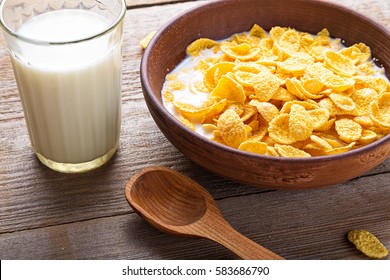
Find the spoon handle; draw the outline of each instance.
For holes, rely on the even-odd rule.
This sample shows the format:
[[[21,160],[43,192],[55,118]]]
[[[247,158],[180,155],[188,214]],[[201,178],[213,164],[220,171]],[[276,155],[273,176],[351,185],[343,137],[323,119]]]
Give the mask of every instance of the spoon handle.
[[[221,224],[213,230],[208,233],[208,238],[222,245],[236,254],[243,259],[248,260],[283,260],[284,258],[269,250],[253,241],[240,233],[234,229],[228,222]]]

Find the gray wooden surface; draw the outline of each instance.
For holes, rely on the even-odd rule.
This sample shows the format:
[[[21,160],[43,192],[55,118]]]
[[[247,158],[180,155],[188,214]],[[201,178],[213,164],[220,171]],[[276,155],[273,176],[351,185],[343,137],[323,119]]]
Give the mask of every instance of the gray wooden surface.
[[[270,191],[239,184],[209,173],[187,159],[170,144],[159,130],[150,116],[144,101],[139,79],[139,67],[142,54],[139,41],[152,31],[156,30],[175,15],[204,1],[127,0],[128,10],[125,23],[122,132],[119,152],[107,165],[95,171],[79,175],[60,174],[48,169],[38,162],[31,149],[25,124],[22,109],[11,66],[2,35],[0,35],[0,259],[233,259],[238,258],[222,247],[207,240],[170,236],[151,227],[132,211],[124,198],[124,187],[133,173],[147,166],[164,165],[180,171],[199,182],[211,192],[225,217],[236,229],[255,241],[274,251],[287,259],[368,259],[348,242],[346,235],[349,230],[364,228],[374,233],[390,250],[390,159],[367,174],[343,184],[321,189],[305,191]],[[333,0],[368,15],[390,29],[390,1]]]

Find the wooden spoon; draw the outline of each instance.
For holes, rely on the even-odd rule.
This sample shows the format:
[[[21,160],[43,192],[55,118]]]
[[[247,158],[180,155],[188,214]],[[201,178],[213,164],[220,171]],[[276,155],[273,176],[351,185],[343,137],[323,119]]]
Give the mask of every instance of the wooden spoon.
[[[258,244],[237,232],[222,216],[212,196],[202,187],[194,181],[178,172],[164,167],[150,167],[144,169],[132,177],[126,186],[125,193],[127,199],[131,207],[154,227],[165,232],[182,236],[197,237],[201,237],[209,239],[219,243],[232,251],[244,259],[283,259],[283,258]]]

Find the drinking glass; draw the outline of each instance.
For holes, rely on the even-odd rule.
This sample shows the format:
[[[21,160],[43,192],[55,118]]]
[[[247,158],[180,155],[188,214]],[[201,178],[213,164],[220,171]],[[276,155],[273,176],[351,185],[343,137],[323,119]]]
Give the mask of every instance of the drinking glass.
[[[0,3],[0,21],[9,52],[20,96],[32,148],[40,161],[51,169],[66,173],[84,172],[98,167],[106,163],[118,149],[121,124],[122,67],[122,52],[123,28],[126,5],[125,0],[4,0]]]

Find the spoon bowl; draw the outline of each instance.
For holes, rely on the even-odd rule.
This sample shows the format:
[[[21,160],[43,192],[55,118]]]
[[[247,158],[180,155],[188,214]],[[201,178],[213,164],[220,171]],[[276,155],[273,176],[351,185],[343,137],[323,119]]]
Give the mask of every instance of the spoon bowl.
[[[152,225],[158,229],[171,234],[190,237],[200,237],[209,239],[219,243],[232,251],[244,259],[284,259],[237,232],[223,217],[218,208],[216,203],[210,193],[197,183],[191,179],[176,171],[163,167],[148,167],[133,176],[126,186],[125,191],[126,198],[132,208],[136,212]]]
[[[164,231],[168,228],[174,228],[194,223],[204,215],[207,209],[205,196],[208,193],[202,193],[202,189],[194,188],[193,182],[186,178],[181,178],[172,170],[159,167],[149,168],[143,170],[133,177],[127,186],[126,196],[136,212],[149,220],[155,220],[159,224],[164,224]]]

